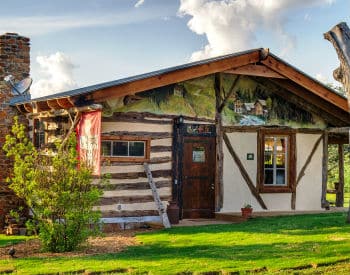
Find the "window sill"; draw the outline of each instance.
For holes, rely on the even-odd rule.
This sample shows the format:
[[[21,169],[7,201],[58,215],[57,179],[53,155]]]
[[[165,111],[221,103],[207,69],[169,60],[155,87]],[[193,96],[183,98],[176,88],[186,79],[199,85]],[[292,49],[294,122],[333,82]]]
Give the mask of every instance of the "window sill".
[[[141,157],[142,158],[134,157],[114,157],[102,156],[101,159],[102,164],[104,162],[112,161],[110,162],[129,162],[140,163],[149,162],[150,159],[149,158],[145,158]]]

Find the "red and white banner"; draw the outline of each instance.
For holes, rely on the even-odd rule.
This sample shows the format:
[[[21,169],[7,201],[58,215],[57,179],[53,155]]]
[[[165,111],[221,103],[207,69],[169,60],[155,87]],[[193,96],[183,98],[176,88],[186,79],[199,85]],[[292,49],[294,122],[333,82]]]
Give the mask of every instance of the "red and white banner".
[[[101,111],[92,111],[94,112],[83,113],[77,126],[78,152],[80,161],[85,163],[92,168],[92,175],[100,175],[100,170],[101,148]]]

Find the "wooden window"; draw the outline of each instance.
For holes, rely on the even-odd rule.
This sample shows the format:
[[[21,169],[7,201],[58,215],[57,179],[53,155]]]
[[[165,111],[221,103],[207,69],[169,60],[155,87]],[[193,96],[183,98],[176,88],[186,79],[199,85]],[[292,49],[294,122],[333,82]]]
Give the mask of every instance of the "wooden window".
[[[35,148],[41,148],[45,145],[46,141],[45,128],[44,122],[43,122],[38,119],[34,119],[33,126],[33,141]]]
[[[263,130],[259,132],[258,139],[258,183],[259,191],[267,193],[280,192],[291,192],[292,188],[295,183],[295,135],[292,131],[274,130]]]
[[[119,137],[109,136],[102,136],[101,148],[101,152],[103,159],[125,162],[144,162],[149,160],[150,150],[150,139],[137,137],[117,136]]]

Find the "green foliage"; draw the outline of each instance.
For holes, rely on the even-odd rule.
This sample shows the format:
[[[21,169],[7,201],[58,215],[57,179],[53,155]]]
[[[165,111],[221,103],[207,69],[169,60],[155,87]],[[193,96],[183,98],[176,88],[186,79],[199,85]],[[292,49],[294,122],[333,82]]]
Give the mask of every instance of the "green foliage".
[[[328,189],[335,189],[334,183],[339,181],[339,169],[338,171],[339,164],[338,145],[333,145],[333,144],[328,146]],[[349,203],[350,189],[350,147],[347,143],[344,146],[344,203],[346,207]],[[327,200],[335,202],[335,194],[327,194]]]
[[[79,163],[76,150],[76,135],[71,135],[65,145],[56,144],[56,152],[49,152],[42,154],[35,149],[32,143],[26,136],[25,127],[18,123],[18,119],[15,119],[10,135],[6,136],[6,142],[3,149],[14,162],[13,175],[9,178],[10,188],[20,197],[24,199],[33,212],[34,222],[39,227],[39,236],[46,250],[54,252],[72,251],[92,234],[97,233],[99,225],[100,212],[93,209],[102,193],[92,183],[91,170],[83,163]]]

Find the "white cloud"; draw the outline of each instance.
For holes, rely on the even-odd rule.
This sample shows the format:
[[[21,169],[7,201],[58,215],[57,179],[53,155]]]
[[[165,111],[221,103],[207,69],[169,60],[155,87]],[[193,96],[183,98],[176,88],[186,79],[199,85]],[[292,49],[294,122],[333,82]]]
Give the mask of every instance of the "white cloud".
[[[140,0],[133,6],[136,8],[137,8],[144,4],[144,0]]]
[[[30,91],[32,98],[40,97],[72,89],[77,88],[77,85],[73,78],[73,70],[76,66],[72,62],[68,56],[61,52],[57,52],[48,56],[38,56],[36,59],[40,67],[40,74],[41,78],[33,83]]]
[[[162,18],[164,15],[164,11],[158,10],[152,13],[147,13],[137,9],[131,11],[115,14],[79,14],[69,15],[47,16],[22,16],[18,17],[14,16],[8,17],[4,16],[0,17],[0,33],[10,32],[15,32],[30,36],[40,35],[71,29],[94,27],[114,26],[127,24],[141,22],[156,18]]]
[[[261,34],[268,33],[272,34],[278,37],[284,48],[281,55],[295,46],[295,39],[285,31],[285,25],[288,19],[288,11],[300,9],[320,5],[332,4],[335,0],[233,0],[181,0],[179,11],[179,16],[190,16],[187,26],[194,32],[199,35],[205,35],[209,43],[201,50],[194,52],[191,57],[192,61],[228,53],[249,49],[256,45],[257,38],[256,33],[260,32]]]

